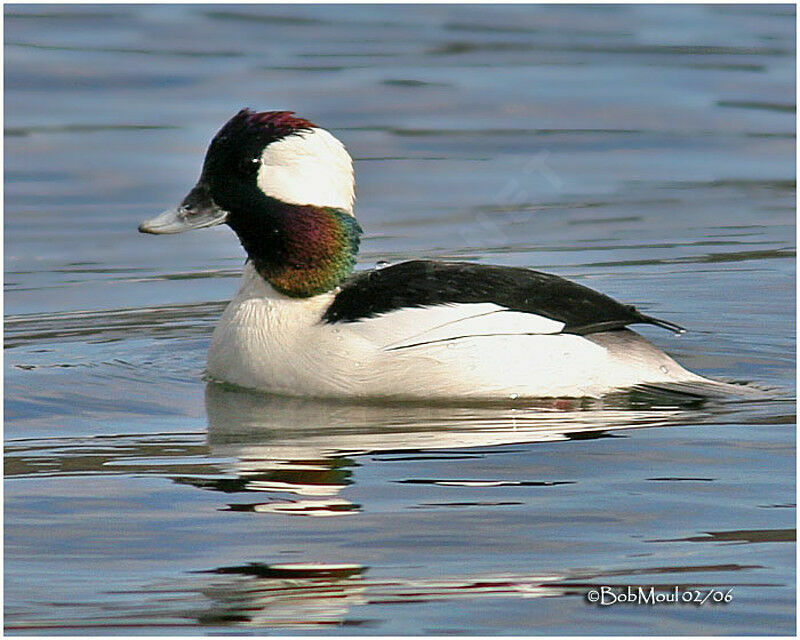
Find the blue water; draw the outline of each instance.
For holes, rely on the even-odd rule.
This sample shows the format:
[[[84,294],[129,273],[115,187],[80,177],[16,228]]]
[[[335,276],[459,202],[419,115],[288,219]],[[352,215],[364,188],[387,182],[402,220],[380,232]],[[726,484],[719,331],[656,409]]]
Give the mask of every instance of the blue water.
[[[794,6],[379,6],[5,5],[5,623],[8,634],[111,634],[325,633],[330,634],[793,634],[795,626],[795,33]],[[207,142],[225,120],[242,107],[294,110],[335,133],[355,157],[363,266],[415,257],[452,258],[525,266],[565,275],[691,330],[679,338],[646,326],[641,331],[695,372],[769,388],[765,400],[685,404],[661,400],[518,404],[511,407],[363,406],[272,397],[205,385],[202,376],[210,332],[236,285],[244,258],[235,236],[223,228],[158,239],[136,233],[137,222],[177,203],[196,180]],[[586,591],[604,585],[731,591],[728,604],[597,607],[587,602]]]

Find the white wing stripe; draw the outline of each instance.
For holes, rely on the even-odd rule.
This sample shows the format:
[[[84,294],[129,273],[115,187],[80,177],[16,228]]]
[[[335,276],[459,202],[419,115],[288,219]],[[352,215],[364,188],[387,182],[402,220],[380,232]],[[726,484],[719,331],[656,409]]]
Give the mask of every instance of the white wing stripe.
[[[548,335],[561,333],[564,323],[531,313],[511,311],[493,303],[474,303],[430,306],[419,308],[406,308],[357,322],[351,328],[383,349],[396,349],[426,342],[441,342],[457,338],[503,334],[510,335]]]
[[[422,338],[432,332],[441,331],[450,326],[461,323],[467,320],[471,320],[475,318],[480,318],[498,313],[502,313],[502,310],[493,309],[482,313],[477,313],[474,315],[463,316],[426,329],[418,333],[401,339],[387,345],[383,348],[390,350],[396,348],[401,348],[404,344],[409,342],[418,338]]]

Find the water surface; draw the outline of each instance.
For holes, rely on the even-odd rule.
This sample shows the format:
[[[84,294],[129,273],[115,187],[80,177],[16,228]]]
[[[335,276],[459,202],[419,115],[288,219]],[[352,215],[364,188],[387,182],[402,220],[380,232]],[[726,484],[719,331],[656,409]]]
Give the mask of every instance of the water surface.
[[[794,9],[790,6],[198,6],[7,6],[5,24],[5,622],[8,633],[69,634],[333,633],[338,634],[792,634],[795,622],[795,248]],[[675,398],[614,398],[601,402],[516,403],[512,406],[363,405],[272,397],[211,385],[201,379],[210,332],[236,286],[244,256],[226,228],[156,239],[135,233],[138,222],[179,201],[196,179],[207,141],[223,122],[242,106],[293,110],[335,132],[355,157],[363,266],[415,257],[446,258],[533,267],[572,278],[691,329],[679,338],[646,326],[641,330],[692,370],[773,390],[762,400],[687,404]],[[601,584],[733,590],[730,604],[595,607],[584,593]]]

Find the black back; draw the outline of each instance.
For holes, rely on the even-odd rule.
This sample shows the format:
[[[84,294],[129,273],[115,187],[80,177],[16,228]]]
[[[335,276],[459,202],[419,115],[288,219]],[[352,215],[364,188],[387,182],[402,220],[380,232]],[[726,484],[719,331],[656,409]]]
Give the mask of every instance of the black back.
[[[341,289],[323,316],[323,321],[330,323],[358,321],[402,308],[490,302],[514,311],[536,314],[564,323],[562,332],[582,335],[621,328],[633,323],[649,323],[678,332],[684,331],[677,325],[641,314],[632,306],[622,304],[603,294],[560,277],[523,268],[456,262],[413,260],[370,271],[357,273],[342,284]]]

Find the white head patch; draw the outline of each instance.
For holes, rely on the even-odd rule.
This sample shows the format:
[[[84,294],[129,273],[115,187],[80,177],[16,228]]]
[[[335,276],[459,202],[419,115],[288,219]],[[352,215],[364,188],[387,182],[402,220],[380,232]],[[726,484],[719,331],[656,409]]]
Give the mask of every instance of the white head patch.
[[[342,143],[327,131],[320,128],[314,128],[309,131],[294,134],[268,145],[262,154],[257,179],[258,186],[266,195],[291,204],[337,207],[352,215],[355,196],[352,160]]]

